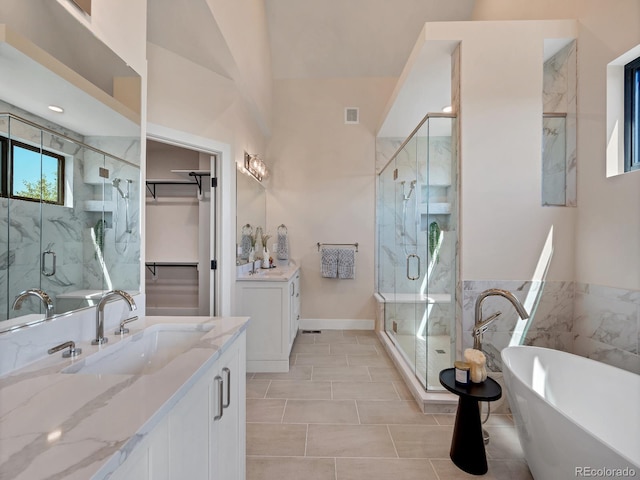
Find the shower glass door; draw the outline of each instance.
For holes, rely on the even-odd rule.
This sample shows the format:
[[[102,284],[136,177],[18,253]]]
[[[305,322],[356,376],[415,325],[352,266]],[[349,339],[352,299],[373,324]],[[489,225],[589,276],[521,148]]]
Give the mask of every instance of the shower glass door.
[[[378,291],[385,301],[385,331],[418,379],[427,390],[442,390],[438,378],[440,370],[452,366],[455,355],[455,295],[457,263],[456,207],[457,203],[455,148],[453,141],[454,118],[437,116],[433,118],[426,117],[407,140],[388,139],[389,145],[395,143],[399,146],[379,176],[377,201],[378,241]]]

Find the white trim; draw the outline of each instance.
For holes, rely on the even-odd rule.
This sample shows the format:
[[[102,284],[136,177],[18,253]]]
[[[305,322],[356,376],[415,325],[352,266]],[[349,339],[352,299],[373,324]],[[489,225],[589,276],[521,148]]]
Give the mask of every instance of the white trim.
[[[301,319],[299,330],[374,330],[375,324],[375,320],[371,319]]]
[[[606,70],[606,176],[609,177],[631,172],[625,172],[624,145],[624,69],[625,65],[640,55],[640,44],[625,53],[608,64]]]

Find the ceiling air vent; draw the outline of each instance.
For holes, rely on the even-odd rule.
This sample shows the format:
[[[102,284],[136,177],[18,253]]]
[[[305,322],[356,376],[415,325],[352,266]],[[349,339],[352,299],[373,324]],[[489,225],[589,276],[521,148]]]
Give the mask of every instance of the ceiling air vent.
[[[359,124],[359,109],[356,107],[346,107],[345,110],[345,124]]]

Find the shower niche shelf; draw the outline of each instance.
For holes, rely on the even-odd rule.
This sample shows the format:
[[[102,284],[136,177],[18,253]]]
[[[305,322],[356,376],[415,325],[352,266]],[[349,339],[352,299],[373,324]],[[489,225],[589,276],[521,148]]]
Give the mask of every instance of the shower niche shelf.
[[[84,211],[89,212],[113,212],[115,208],[115,204],[113,201],[91,200],[85,200],[83,206]]]
[[[423,215],[447,215],[451,214],[451,203],[430,203],[428,204],[421,204],[419,208],[419,212]]]

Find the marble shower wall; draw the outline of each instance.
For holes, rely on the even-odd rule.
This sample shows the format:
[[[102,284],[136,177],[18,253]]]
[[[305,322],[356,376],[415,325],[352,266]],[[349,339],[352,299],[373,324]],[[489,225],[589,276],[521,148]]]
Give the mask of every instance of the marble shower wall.
[[[432,294],[447,294],[454,299],[456,263],[456,249],[455,212],[434,214],[429,205],[455,204],[455,176],[452,172],[451,159],[455,157],[450,136],[434,137],[415,136],[379,177],[377,196],[378,245],[377,291],[389,299],[389,294],[409,295],[420,292]],[[417,307],[406,301],[387,305],[387,319],[398,323],[398,333],[415,334],[425,314],[425,306]],[[435,335],[449,335],[455,307],[449,301],[430,305],[428,312],[427,334]],[[404,140],[395,138],[377,139],[377,168],[382,168],[395,153]],[[428,246],[429,223],[437,221],[442,231],[442,242],[437,261],[431,259]],[[407,278],[407,256],[413,254],[420,256],[420,277],[417,281]],[[411,180],[416,180],[415,189],[408,200],[403,200],[409,193]],[[411,263],[412,273],[417,273],[417,264]],[[398,169],[398,179],[393,179],[393,169]],[[429,161],[429,168],[427,172],[427,157]]]
[[[576,44],[574,40],[545,62],[543,72],[543,112],[566,114],[566,117],[548,117],[543,119],[542,204],[548,205],[577,206],[577,194],[576,190],[577,180],[576,172],[577,148],[577,65]]]
[[[102,290],[110,287],[139,291],[139,268],[140,256],[139,217],[140,179],[139,168],[104,156],[60,136],[48,133],[41,134],[40,130],[13,118],[8,125],[7,117],[2,117],[0,131],[19,139],[65,155],[65,180],[67,184],[64,206],[14,199],[0,198],[0,231],[0,304],[7,306],[0,313],[0,320],[17,315],[9,310],[13,299],[21,291],[31,288],[41,288],[53,297],[57,313],[87,305],[86,301],[56,298],[63,294],[84,290]],[[91,179],[90,170],[108,163],[112,173],[120,174],[134,180],[130,190],[129,213],[130,233],[126,233],[123,202],[119,204],[120,219],[116,213],[118,239],[114,232],[114,189],[109,181]],[[140,139],[96,137],[90,140],[95,146],[140,162]],[[12,113],[73,139],[89,144],[82,136],[1,101],[0,111]],[[103,256],[97,254],[93,237],[94,227],[103,216],[103,199],[105,210],[104,217],[107,223]],[[46,251],[56,252],[56,270],[53,276],[42,275],[42,254]],[[34,301],[26,301],[18,314],[40,313],[40,305]],[[46,270],[50,272],[52,255],[47,255]]]

